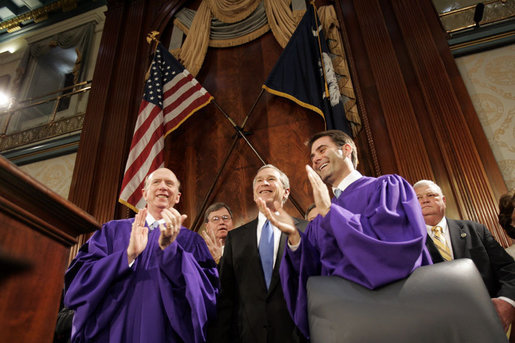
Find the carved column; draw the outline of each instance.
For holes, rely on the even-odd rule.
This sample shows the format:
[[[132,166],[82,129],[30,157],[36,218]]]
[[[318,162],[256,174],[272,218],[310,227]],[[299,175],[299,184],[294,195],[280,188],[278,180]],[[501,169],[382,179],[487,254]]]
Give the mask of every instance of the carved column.
[[[497,199],[507,189],[448,46],[445,34],[430,0],[339,0],[337,4],[337,10],[342,26],[361,111],[367,130],[360,139],[368,144],[376,173],[399,173],[412,183],[420,179],[432,179],[441,186],[447,199],[449,217],[474,220],[485,224],[503,245],[508,245],[508,239],[497,222]]]

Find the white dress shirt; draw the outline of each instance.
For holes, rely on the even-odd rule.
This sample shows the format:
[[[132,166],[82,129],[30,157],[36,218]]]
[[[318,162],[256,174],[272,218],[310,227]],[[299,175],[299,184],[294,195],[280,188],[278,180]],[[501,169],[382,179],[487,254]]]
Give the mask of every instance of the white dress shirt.
[[[354,182],[362,177],[362,175],[359,171],[355,170],[353,170],[350,174],[345,177],[337,187],[332,187],[333,193],[334,195],[336,189],[340,189],[342,193],[349,185],[350,185]]]
[[[147,212],[146,221],[148,227],[150,228],[151,226],[156,220],[149,212]],[[165,224],[165,220],[163,219],[161,219],[157,221],[159,224]]]

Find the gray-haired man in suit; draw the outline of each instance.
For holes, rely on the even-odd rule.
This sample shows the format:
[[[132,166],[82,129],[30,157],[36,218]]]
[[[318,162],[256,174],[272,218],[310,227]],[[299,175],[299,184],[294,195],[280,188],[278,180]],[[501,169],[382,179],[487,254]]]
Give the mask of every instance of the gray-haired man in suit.
[[[499,244],[484,225],[475,222],[464,220],[454,220],[445,217],[446,200],[439,186],[431,180],[421,180],[414,184],[414,189],[420,204],[430,239],[425,241],[434,263],[460,258],[468,258],[472,259],[480,273],[487,288],[504,327],[506,331],[515,318],[515,263],[513,259]]]

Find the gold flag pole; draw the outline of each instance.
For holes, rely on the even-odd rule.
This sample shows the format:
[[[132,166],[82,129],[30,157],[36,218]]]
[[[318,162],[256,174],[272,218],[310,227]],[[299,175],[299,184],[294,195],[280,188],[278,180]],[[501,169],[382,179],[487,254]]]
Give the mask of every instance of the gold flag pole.
[[[151,45],[152,54],[156,53],[157,47],[160,42],[157,37],[161,34],[157,31],[150,31],[152,32],[148,33],[146,39],[147,43]],[[145,75],[145,82],[150,76],[150,70],[152,63],[151,63]]]
[[[324,61],[321,45],[319,31],[319,27],[320,25],[318,22],[317,12],[315,2],[314,0],[310,1],[313,7],[316,27],[316,34],[319,47],[320,58],[322,69],[323,74],[325,91],[326,97],[330,97],[326,75]],[[321,31],[323,29],[321,28],[320,28]]]

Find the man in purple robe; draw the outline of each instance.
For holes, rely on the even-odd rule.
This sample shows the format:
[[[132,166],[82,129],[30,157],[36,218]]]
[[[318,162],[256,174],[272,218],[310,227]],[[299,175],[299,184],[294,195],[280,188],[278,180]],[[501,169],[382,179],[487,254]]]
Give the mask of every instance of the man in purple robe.
[[[183,227],[182,223],[186,217],[173,208],[180,200],[180,184],[173,172],[161,167],[147,177],[143,194],[147,204],[146,208],[139,211],[135,218],[111,221],[103,225],[80,250],[65,276],[65,305],[75,311],[72,330],[72,342],[206,342],[207,321],[215,315],[218,289],[218,271],[204,241],[198,234]]]
[[[280,271],[281,281],[286,301],[293,320],[305,336],[309,338],[307,310],[306,285],[308,277],[315,275],[331,275],[343,277],[371,289],[381,286],[406,277],[418,267],[433,263],[425,246],[426,234],[424,220],[414,192],[410,184],[398,175],[386,175],[376,178],[362,176],[356,169],[358,161],[356,147],[349,135],[337,130],[331,130],[316,134],[309,141],[312,167],[306,166],[308,177],[313,189],[313,195],[320,214],[311,221],[304,233],[294,230],[291,219],[285,212],[280,210],[274,214],[261,203],[259,208],[270,220],[277,227],[288,235],[288,245]],[[335,196],[331,202],[328,190],[324,182],[332,186]]]

